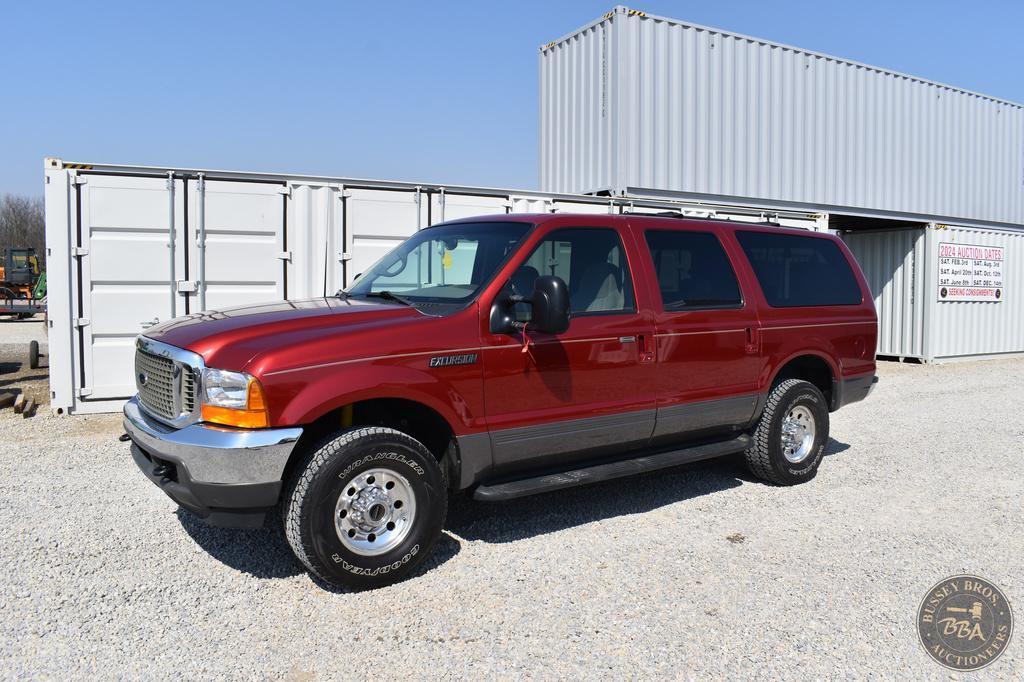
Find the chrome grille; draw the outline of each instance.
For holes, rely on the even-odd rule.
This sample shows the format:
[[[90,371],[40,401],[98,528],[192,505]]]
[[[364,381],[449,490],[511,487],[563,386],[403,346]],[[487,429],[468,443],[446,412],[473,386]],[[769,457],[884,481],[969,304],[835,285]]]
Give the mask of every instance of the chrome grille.
[[[184,413],[191,413],[195,408],[196,403],[195,388],[195,380],[194,375],[190,368],[185,367],[182,372],[182,409]]]
[[[142,350],[137,350],[135,360],[136,380],[140,401],[147,410],[156,416],[169,420],[173,420],[179,417],[180,413],[175,406],[175,363],[171,359],[153,355]]]
[[[146,413],[174,428],[180,428],[196,422],[200,416],[202,382],[201,378],[205,365],[201,356],[193,352],[153,340],[140,335],[136,340],[135,370],[139,405]]]

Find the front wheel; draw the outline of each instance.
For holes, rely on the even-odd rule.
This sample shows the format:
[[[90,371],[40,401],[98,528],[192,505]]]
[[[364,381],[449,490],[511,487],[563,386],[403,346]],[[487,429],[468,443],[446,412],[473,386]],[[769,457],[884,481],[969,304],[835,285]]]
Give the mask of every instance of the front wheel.
[[[283,511],[285,536],[296,557],[315,575],[333,586],[355,589],[375,588],[397,582],[424,561],[441,533],[447,510],[447,489],[437,460],[418,440],[396,430],[383,427],[360,427],[341,433],[313,450],[296,470],[284,497]]]
[[[829,435],[829,413],[824,396],[816,386],[804,380],[788,379],[775,386],[771,392],[752,436],[752,445],[744,452],[748,468],[758,478],[780,485],[792,485],[804,482],[814,477],[821,462]]]

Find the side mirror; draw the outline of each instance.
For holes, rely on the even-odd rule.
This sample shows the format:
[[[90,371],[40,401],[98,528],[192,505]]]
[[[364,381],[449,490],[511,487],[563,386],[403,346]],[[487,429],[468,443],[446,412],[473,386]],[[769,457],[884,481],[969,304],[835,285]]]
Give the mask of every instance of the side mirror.
[[[568,288],[564,280],[556,276],[541,276],[536,279],[533,294],[529,297],[514,295],[500,297],[493,304],[490,312],[489,327],[492,334],[512,334],[524,328],[527,324],[516,320],[514,314],[515,303],[526,303],[531,306],[530,328],[544,333],[555,334],[563,333],[568,329],[570,320],[570,302]]]
[[[566,283],[560,277],[547,275],[539,277],[535,281],[533,294],[531,298],[532,313],[530,324],[539,331],[551,334],[562,334],[568,329],[570,320],[570,301],[568,289]]]

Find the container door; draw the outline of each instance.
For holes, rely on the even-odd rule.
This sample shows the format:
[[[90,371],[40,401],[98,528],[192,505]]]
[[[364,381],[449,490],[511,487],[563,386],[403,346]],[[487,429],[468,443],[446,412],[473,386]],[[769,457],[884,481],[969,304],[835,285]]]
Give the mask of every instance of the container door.
[[[77,240],[77,272],[72,274],[77,290],[75,329],[77,353],[76,382],[79,397],[85,401],[128,398],[135,393],[134,371],[134,340],[148,327],[185,313],[184,298],[176,292],[175,280],[184,278],[185,249],[183,182],[176,179],[173,184],[175,260],[173,271],[170,262],[171,193],[166,177],[146,178],[115,176],[87,175],[81,177],[77,197],[80,219]]]
[[[189,279],[180,286],[190,296],[189,313],[284,299],[288,256],[285,246],[285,215],[286,189],[283,184],[216,180],[189,180]],[[205,229],[205,260],[201,256],[201,223]],[[205,297],[200,289],[205,283]]]
[[[877,354],[884,356],[924,358],[924,318],[925,230],[921,228],[883,231],[847,232],[842,237],[859,263],[873,296],[879,323]]]
[[[409,236],[426,224],[425,193],[410,191],[355,189],[348,189],[345,194],[344,221],[344,238],[346,242],[346,253],[352,257],[345,264],[346,285]]]
[[[431,193],[431,224],[471,217],[509,213],[512,203],[510,197],[504,196],[488,196],[461,194],[447,192],[443,194],[437,193]]]

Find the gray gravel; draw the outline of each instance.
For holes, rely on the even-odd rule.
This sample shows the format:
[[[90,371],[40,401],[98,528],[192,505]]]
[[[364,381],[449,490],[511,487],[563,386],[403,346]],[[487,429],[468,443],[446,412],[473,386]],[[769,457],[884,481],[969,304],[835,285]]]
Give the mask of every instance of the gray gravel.
[[[46,344],[46,338],[42,314],[32,318],[21,320],[12,317],[0,316],[0,346],[6,346],[11,345],[26,348],[31,340],[38,340],[42,346]]]
[[[1024,615],[1024,477],[1020,457],[1024,431],[1024,360],[931,366],[881,365],[882,384],[869,400],[833,415],[831,452],[814,482],[790,489],[753,483],[734,458],[493,507],[458,499],[453,503],[448,529],[426,570],[404,583],[366,594],[326,592],[302,572],[279,538],[268,531],[210,530],[181,512],[133,467],[115,416],[22,419],[0,412],[0,478],[0,673],[3,677],[318,678],[454,676],[761,678],[948,678],[951,674],[926,656],[914,630],[916,608],[930,586],[953,573],[975,573],[994,581]],[[1024,679],[1024,637],[1020,623],[1004,657],[970,679]]]

